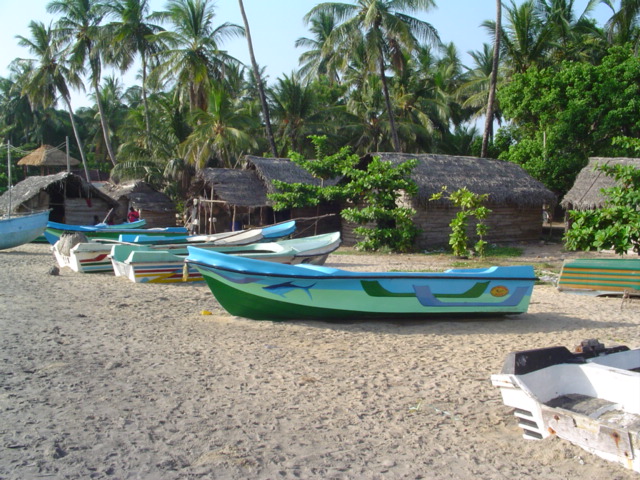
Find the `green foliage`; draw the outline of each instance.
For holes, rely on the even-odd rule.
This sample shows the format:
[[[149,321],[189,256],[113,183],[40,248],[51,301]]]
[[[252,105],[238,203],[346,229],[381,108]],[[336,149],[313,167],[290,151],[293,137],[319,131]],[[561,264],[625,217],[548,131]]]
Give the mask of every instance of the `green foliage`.
[[[464,187],[449,194],[445,185],[440,192],[431,196],[431,200],[439,200],[445,197],[452,202],[460,210],[450,222],[451,231],[449,243],[455,256],[465,257],[469,255],[469,240],[467,232],[470,218],[474,218],[477,220],[475,232],[478,238],[474,246],[475,253],[482,258],[486,252],[487,243],[484,239],[487,233],[488,229],[487,225],[483,222],[492,211],[482,204],[487,200],[489,194],[475,194]]]
[[[370,251],[386,249],[399,252],[407,252],[412,250],[414,241],[419,231],[412,221],[415,210],[397,205],[403,190],[408,197],[417,194],[417,185],[410,178],[411,171],[417,164],[417,160],[413,159],[398,165],[383,161],[378,157],[374,157],[364,170],[352,170],[345,172],[348,181],[344,187],[344,193],[357,206],[342,210],[342,216],[347,220],[361,225],[354,231],[364,239],[355,246],[360,249]],[[367,224],[374,224],[376,228],[369,228]]]
[[[301,154],[294,152],[289,153],[291,160],[302,168],[308,171],[312,176],[321,180],[320,185],[296,183],[291,184],[274,179],[274,185],[278,192],[267,196],[274,202],[273,209],[278,210],[315,206],[323,202],[335,201],[344,198],[341,187],[324,185],[324,181],[329,179],[338,178],[354,167],[359,160],[359,156],[349,153],[349,147],[343,147],[336,153],[332,155],[325,155],[326,136],[311,136],[310,138],[315,147],[316,159],[307,161]]]
[[[513,144],[499,158],[521,164],[530,174],[556,192],[563,193],[569,189],[578,173],[590,156],[615,156],[621,150],[616,148],[611,139],[621,135],[635,138],[640,137],[640,118],[637,113],[640,106],[640,59],[628,49],[618,47],[610,49],[600,65],[578,62],[563,62],[557,66],[546,68],[531,67],[524,73],[515,75],[512,80],[499,91],[500,104],[505,117],[517,126],[512,131]]]
[[[297,207],[314,206],[325,201],[349,200],[356,206],[342,210],[342,217],[359,225],[354,231],[364,239],[355,246],[366,251],[386,250],[406,252],[411,250],[418,231],[411,218],[415,213],[414,209],[398,206],[397,202],[403,190],[408,195],[415,195],[418,186],[408,178],[417,161],[411,160],[396,166],[377,157],[370,162],[365,170],[355,169],[360,157],[349,153],[349,147],[342,148],[334,155],[325,155],[326,136],[312,136],[311,139],[316,149],[317,158],[313,160],[305,160],[300,154],[290,153],[291,160],[311,173],[314,177],[323,180],[319,186],[299,183],[291,184],[279,181],[273,182],[279,193],[269,194],[269,198],[274,201],[274,210],[280,210]],[[338,186],[324,186],[324,180],[339,178],[345,178]]]
[[[590,211],[570,211],[569,216],[573,223],[565,235],[565,245],[568,250],[602,250],[613,249],[617,254],[622,255],[631,250],[640,255],[640,170],[628,165],[601,165],[598,169],[617,180],[616,186],[602,190],[608,199],[604,208]]]

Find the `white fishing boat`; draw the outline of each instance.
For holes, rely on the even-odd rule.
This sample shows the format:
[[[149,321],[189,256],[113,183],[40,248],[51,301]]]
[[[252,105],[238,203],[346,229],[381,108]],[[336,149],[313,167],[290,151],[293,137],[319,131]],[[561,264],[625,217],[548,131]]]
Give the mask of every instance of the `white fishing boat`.
[[[607,348],[596,340],[583,341],[574,354],[564,347],[554,347],[515,352],[508,355],[501,373],[491,376],[492,384],[500,389],[504,404],[515,409],[514,413],[525,439],[540,440],[555,435],[607,460],[618,463],[640,473],[640,349],[630,349],[625,346]]]
[[[291,234],[295,229],[295,221],[238,231],[224,232],[218,234],[185,236],[176,237],[172,236],[152,236],[141,233],[120,233],[116,239],[107,238],[83,239],[79,236],[75,239],[63,236],[53,245],[52,250],[59,267],[67,267],[79,273],[90,273],[113,272],[114,266],[110,257],[114,245],[128,245],[139,246],[146,245],[148,250],[162,250],[172,252],[176,250],[185,250],[186,245],[197,245],[203,247],[244,245],[260,242],[267,238],[272,239]],[[85,234],[81,231],[67,233],[72,235],[76,233]]]
[[[154,249],[144,245],[115,245],[112,249],[110,256],[115,276],[123,276],[136,283],[169,283],[203,281],[201,273],[195,268],[191,268],[184,263],[188,252],[186,245],[179,249],[168,250]],[[320,235],[270,242],[260,242],[247,245],[235,246],[217,246],[199,247],[206,251],[213,251],[233,256],[285,264],[303,264],[323,265],[329,254],[334,251],[340,246],[341,240],[339,231]]]

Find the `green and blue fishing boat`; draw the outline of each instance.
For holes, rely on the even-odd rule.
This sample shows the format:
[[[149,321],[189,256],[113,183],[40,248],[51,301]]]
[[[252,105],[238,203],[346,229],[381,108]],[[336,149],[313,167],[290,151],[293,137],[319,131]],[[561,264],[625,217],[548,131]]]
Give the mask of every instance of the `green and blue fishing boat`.
[[[461,316],[519,314],[527,311],[536,277],[532,266],[491,267],[484,269],[453,269],[437,273],[388,272],[372,273],[354,272],[316,265],[286,265],[227,255],[190,246],[186,260],[188,265],[196,268],[204,278],[216,299],[230,314],[257,320],[297,320],[421,319],[453,315]]]

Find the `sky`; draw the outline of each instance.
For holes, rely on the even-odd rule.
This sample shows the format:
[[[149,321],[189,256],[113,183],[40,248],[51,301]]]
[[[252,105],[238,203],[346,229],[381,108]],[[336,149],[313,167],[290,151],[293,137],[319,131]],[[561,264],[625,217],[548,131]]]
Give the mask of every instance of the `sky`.
[[[295,47],[294,43],[299,37],[312,37],[302,18],[316,5],[321,2],[317,0],[243,0],[250,27],[257,63],[265,66],[271,83],[284,74],[288,75],[298,68],[298,59],[303,50]],[[466,52],[482,49],[482,43],[490,43],[491,39],[486,30],[481,27],[482,21],[495,18],[495,0],[435,0],[436,8],[413,16],[430,23],[436,28],[443,42],[454,42],[465,65],[473,66]],[[15,58],[29,58],[29,52],[18,45],[17,35],[29,37],[28,23],[33,19],[48,24],[55,18],[46,12],[46,6],[49,0],[0,0],[0,76],[8,76],[8,64]],[[213,0],[215,8],[214,26],[227,22],[243,25],[237,0]],[[220,47],[246,64],[250,65],[246,38],[226,42]],[[609,9],[601,5],[593,15],[601,25],[610,17]],[[76,91],[73,96],[74,107],[90,105],[83,94]],[[165,4],[165,0],[149,0],[151,10],[161,10]],[[132,70],[122,78],[128,86],[136,83],[135,74]],[[584,7],[588,0],[576,0],[576,11]],[[344,3],[355,3],[348,0],[338,0]]]

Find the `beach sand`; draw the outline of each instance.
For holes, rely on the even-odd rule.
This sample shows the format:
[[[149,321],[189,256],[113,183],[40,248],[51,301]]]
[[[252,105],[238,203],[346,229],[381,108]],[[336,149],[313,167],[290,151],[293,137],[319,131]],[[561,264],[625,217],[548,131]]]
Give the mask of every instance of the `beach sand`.
[[[640,347],[640,299],[622,305],[620,298],[599,298],[560,293],[550,284],[536,286],[528,314],[484,320],[344,322],[260,322],[234,317],[221,310],[205,284],[155,285],[134,283],[105,274],[85,275],[64,268],[57,276],[48,273],[54,262],[48,245],[31,244],[0,252],[0,479],[295,479],[637,479],[639,475],[554,437],[543,441],[524,441],[511,410],[503,405],[499,391],[491,385],[490,375],[499,372],[506,355],[515,350],[561,345],[571,348],[584,339],[597,338],[608,346],[618,344]],[[327,265],[356,270],[446,268],[440,255],[330,255]],[[566,255],[558,245],[531,245],[517,262],[559,265]]]

